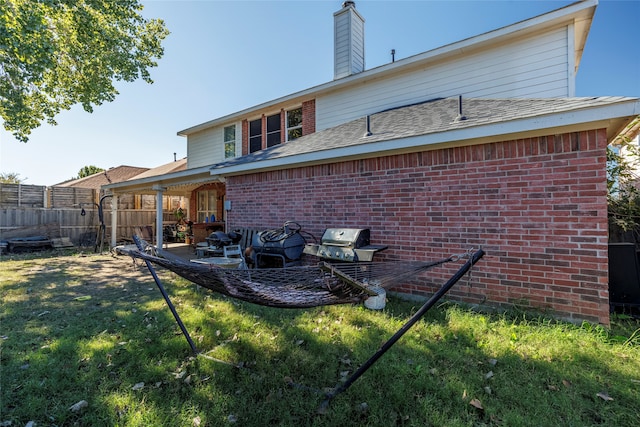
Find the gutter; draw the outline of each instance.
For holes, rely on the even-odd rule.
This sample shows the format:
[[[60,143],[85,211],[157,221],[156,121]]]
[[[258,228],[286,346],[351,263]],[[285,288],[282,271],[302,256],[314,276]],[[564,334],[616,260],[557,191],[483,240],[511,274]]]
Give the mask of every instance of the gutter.
[[[212,176],[230,176],[279,169],[284,169],[345,160],[378,157],[385,155],[413,152],[446,147],[504,141],[509,139],[540,136],[564,133],[568,131],[576,132],[602,128],[606,128],[609,143],[635,118],[640,115],[640,99],[630,102],[551,114],[489,124],[468,127],[433,133],[348,146],[332,149],[305,153],[221,167],[213,166],[209,168]]]

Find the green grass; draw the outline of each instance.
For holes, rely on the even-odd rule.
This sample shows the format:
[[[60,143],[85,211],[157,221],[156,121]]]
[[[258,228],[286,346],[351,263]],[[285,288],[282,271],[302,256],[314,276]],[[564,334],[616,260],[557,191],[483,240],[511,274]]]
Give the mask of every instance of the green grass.
[[[434,308],[345,392],[333,399],[325,414],[317,414],[325,390],[336,386],[362,364],[419,308],[419,304],[391,298],[384,311],[371,311],[361,306],[338,306],[304,310],[270,309],[212,294],[165,272],[160,273],[177,309],[199,348],[213,358],[237,364],[240,368],[192,354],[147,271],[133,267],[130,258],[105,255],[49,254],[4,258],[0,262],[1,406],[0,425],[23,426],[32,420],[38,426],[343,426],[640,426],[640,322],[617,315],[610,329],[591,324],[575,325],[521,312],[497,314],[479,313],[448,302]],[[70,407],[83,399],[88,405],[75,413]]]

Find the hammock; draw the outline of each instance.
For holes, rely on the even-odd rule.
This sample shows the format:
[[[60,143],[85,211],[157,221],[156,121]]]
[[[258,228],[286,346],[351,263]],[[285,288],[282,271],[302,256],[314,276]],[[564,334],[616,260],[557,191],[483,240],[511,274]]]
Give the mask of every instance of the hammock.
[[[150,254],[143,250],[128,248],[123,248],[122,252],[165,268],[194,283],[209,290],[258,305],[283,308],[305,308],[328,305],[358,303],[379,294],[381,289],[388,289],[421,272],[441,264],[457,260],[459,256],[454,256],[434,262],[395,262],[334,264],[322,262],[314,266],[297,266],[284,268],[244,269],[230,269],[217,266],[188,262],[163,250],[155,249],[156,255]]]
[[[445,284],[427,300],[417,312],[365,362],[348,378],[330,391],[325,393],[325,400],[320,404],[319,413],[324,412],[332,399],[346,390],[378,360],[389,349],[485,255],[482,249],[459,256],[453,256],[434,262],[355,263],[337,264],[321,263],[316,266],[291,267],[280,269],[235,270],[187,262],[176,256],[143,243],[138,237],[134,236],[137,248],[126,247],[119,250],[145,262],[182,332],[195,355],[200,354],[156,273],[151,263],[159,265],[207,289],[249,302],[274,307],[299,308],[333,304],[356,303],[378,294],[379,290],[391,287],[410,277],[435,266],[465,258],[465,262]],[[147,253],[150,248],[158,255]]]

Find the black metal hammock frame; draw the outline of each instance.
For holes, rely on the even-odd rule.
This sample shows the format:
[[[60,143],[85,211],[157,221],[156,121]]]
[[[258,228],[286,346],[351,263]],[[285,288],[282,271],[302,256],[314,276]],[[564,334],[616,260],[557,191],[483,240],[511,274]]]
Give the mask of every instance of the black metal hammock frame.
[[[150,246],[134,235],[137,248],[126,247],[119,250],[135,258],[142,259],[146,264],[182,332],[195,355],[199,353],[160,280],[152,264],[165,268],[202,287],[227,296],[263,306],[283,308],[307,308],[327,305],[360,303],[370,297],[379,295],[382,289],[388,289],[401,283],[405,280],[438,265],[465,259],[465,263],[382,347],[349,378],[332,392],[326,394],[326,399],[322,406],[326,407],[332,398],[344,391],[372,365],[472,268],[484,255],[483,249],[431,262],[377,262],[332,264],[323,261],[314,266],[298,266],[283,268],[249,269],[229,269],[210,265],[188,262],[170,253]],[[156,255],[148,252],[150,248]]]

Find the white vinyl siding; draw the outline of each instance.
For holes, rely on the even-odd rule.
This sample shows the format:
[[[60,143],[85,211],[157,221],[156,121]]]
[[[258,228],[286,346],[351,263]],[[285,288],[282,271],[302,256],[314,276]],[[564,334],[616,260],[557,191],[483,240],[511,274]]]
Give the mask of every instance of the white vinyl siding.
[[[360,86],[318,97],[316,101],[317,120],[316,131],[322,130],[379,111],[439,97],[459,96],[477,98],[567,97],[572,95],[574,72],[568,69],[574,64],[569,57],[569,44],[567,26],[489,50],[466,55],[453,61],[448,61],[377,80],[370,81]]]
[[[364,21],[354,8],[349,7],[340,11],[335,14],[334,29],[335,46],[334,57],[334,78],[336,79],[363,71],[365,67],[364,48]]]
[[[189,169],[216,164],[225,161],[224,148],[224,127],[235,124],[236,128],[236,157],[241,155],[242,128],[240,122],[236,123],[229,123],[217,127],[193,134],[188,136],[187,145],[187,168]]]

